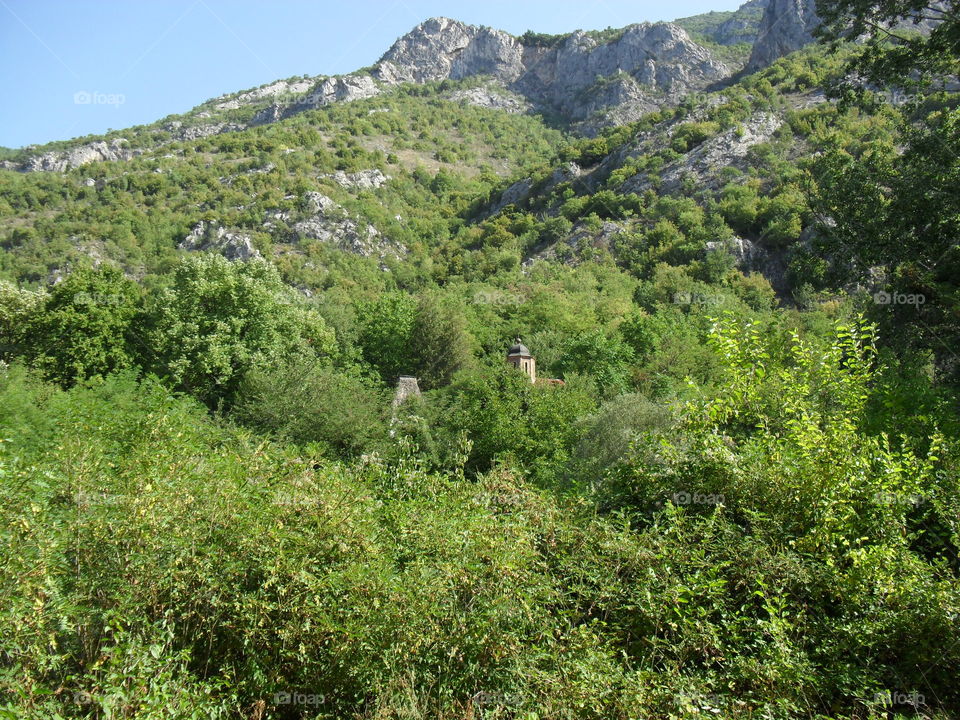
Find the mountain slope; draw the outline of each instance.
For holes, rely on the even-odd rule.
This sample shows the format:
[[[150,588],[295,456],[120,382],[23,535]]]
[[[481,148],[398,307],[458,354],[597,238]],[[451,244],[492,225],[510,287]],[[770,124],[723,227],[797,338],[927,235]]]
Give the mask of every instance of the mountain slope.
[[[171,116],[153,124],[79,141],[52,143],[42,149],[30,148],[6,154],[0,168],[28,171],[61,171],[91,162],[127,160],[145,150],[178,141],[188,141],[279,121],[306,110],[376,96],[402,84],[487,77],[494,85],[470,100],[490,106],[503,106],[500,96],[520,95],[518,109],[545,112],[585,134],[595,135],[601,128],[634,121],[644,113],[668,105],[674,105],[691,92],[701,91],[726,81],[746,62],[745,51],[758,26],[758,16],[766,0],[751,0],[735,13],[694,17],[673,23],[637,24],[616,31],[601,33],[579,31],[565,36],[547,36],[530,33],[518,38],[502,31],[469,25],[445,18],[431,18],[397,40],[373,67],[340,77],[304,76],[275,81],[260,87],[215,98],[182,115]],[[690,38],[685,26],[694,30],[703,45]],[[777,27],[777,19],[764,21]]]

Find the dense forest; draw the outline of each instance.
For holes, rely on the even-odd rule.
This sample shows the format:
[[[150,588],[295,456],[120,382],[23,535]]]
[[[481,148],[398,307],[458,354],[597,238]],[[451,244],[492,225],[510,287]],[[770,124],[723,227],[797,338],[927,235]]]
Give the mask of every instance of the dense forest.
[[[455,94],[488,87],[485,78],[403,85],[379,96],[303,111],[281,122],[189,140],[167,138],[163,123],[135,130],[147,150],[123,162],[98,162],[60,172],[0,171],[0,718],[518,718],[735,718],[960,718],[960,109],[954,83],[960,63],[960,25],[952,2],[820,0],[818,42],[719,88],[585,138],[552,115],[473,106]],[[536,359],[538,383],[505,362],[518,336]],[[930,35],[886,29],[915,12],[931,12],[938,24]],[[394,395],[399,376],[416,376],[421,393]],[[734,162],[710,162],[762,133]],[[687,20],[692,31],[705,32],[724,16]],[[527,34],[547,47],[557,37]]]

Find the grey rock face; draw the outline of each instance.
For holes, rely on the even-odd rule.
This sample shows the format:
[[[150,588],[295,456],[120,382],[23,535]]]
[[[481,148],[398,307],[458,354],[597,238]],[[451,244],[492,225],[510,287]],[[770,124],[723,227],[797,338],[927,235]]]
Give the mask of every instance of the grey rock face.
[[[311,191],[304,194],[304,204],[310,214],[317,215],[326,215],[339,208],[338,204],[330,198],[318,192]]]
[[[597,84],[597,79],[627,74],[650,94],[680,95],[693,89],[701,88],[728,75],[729,71],[723,64],[716,61],[706,49],[692,42],[684,30],[678,26],[665,23],[630,25],[618,40],[602,46],[582,32],[575,32],[551,54],[538,61],[537,73],[528,73],[518,85],[549,100],[563,111],[572,115],[578,112],[580,101],[578,94],[591,89]]]
[[[174,121],[166,125],[164,129],[171,133],[177,140],[186,141],[191,141],[218,134],[238,131],[244,129],[244,125],[236,123],[208,123],[184,127],[182,122],[178,121]]]
[[[712,41],[722,45],[733,45],[743,43],[753,44],[757,36],[764,11],[769,4],[771,0],[750,0],[741,6],[731,17],[715,26],[704,30],[704,34]]]
[[[379,79],[385,83],[418,82],[488,75],[535,103],[549,106],[573,119],[582,119],[606,107],[644,103],[650,107],[667,99],[675,99],[692,90],[701,89],[730,75],[732,70],[713,57],[709,51],[693,42],[681,27],[664,23],[631,25],[614,41],[602,45],[584,32],[575,32],[555,48],[522,45],[518,39],[500,31],[472,26],[445,18],[434,18],[420,25],[395,43],[381,60],[376,71]]]
[[[616,250],[618,237],[623,232],[625,224],[611,221],[604,221],[598,230],[590,229],[582,223],[577,224],[568,236],[539,250],[523,261],[522,266],[527,271],[540,260],[557,260],[563,255],[565,264],[573,266],[581,264],[582,258],[576,250],[585,246],[606,250]]]
[[[727,167],[744,168],[749,150],[754,146],[770,139],[783,122],[777,115],[761,111],[742,124],[707,140],[675,162],[665,167],[660,173],[661,191],[668,192],[678,189],[686,179],[691,179],[702,187],[718,189],[721,182],[718,172]],[[644,172],[625,180],[621,191],[641,193],[654,185]]]
[[[347,173],[343,171],[338,171],[332,174],[319,176],[329,178],[342,187],[349,189],[375,189],[384,185],[391,178],[378,169],[372,169],[368,170],[364,170],[353,173]],[[320,193],[308,193],[308,195],[317,195]]]
[[[479,87],[455,91],[448,96],[449,100],[476,106],[499,110],[514,114],[521,114],[532,109],[532,105],[521,97],[503,92],[498,92],[492,89]]]
[[[572,181],[577,178],[582,174],[582,170],[578,164],[571,161],[562,166],[555,169],[549,179],[545,190],[548,191],[560,183]]]
[[[304,203],[308,210],[309,216],[294,224],[293,231],[299,239],[312,239],[331,244],[341,249],[363,257],[375,257],[382,261],[389,257],[398,258],[406,254],[406,249],[384,237],[375,227],[358,219],[350,217],[346,210],[330,198],[320,193],[309,192],[304,195]]]
[[[755,270],[767,259],[768,252],[748,239],[735,237],[728,240],[711,241],[706,243],[706,253],[711,253],[721,251],[729,252],[735,260],[739,268],[745,270]]]
[[[294,100],[284,103],[274,103],[255,114],[249,125],[256,126],[279,121],[303,111],[325,106],[339,102],[348,102],[378,95],[382,90],[370,75],[353,74],[339,77],[327,77],[314,84],[310,92]]]
[[[402,37],[382,56],[377,69],[378,77],[386,83],[414,82],[419,83],[450,78],[459,79],[475,75],[490,75],[503,82],[511,82],[521,75],[523,49],[517,39],[502,31],[468,25],[458,21],[440,17],[427,20]]]
[[[302,104],[315,107],[324,106],[336,102],[345,102],[374,96],[380,94],[380,88],[371,76],[354,74],[338,77],[331,77],[324,80],[308,95],[304,99]]]
[[[239,94],[230,99],[217,104],[216,108],[222,110],[229,110],[238,108],[264,99],[283,95],[304,93],[314,85],[311,79],[290,82],[284,80],[278,81],[263,87]]]
[[[789,292],[789,284],[787,283],[788,253],[777,249],[771,250],[763,247],[748,239],[735,237],[728,240],[713,241],[706,243],[706,254],[725,251],[732,255],[736,263],[737,268],[746,273],[756,272],[761,274],[768,280],[775,291],[781,296],[786,296]]]
[[[49,152],[29,158],[21,169],[28,172],[43,171],[63,172],[92,162],[126,160],[142,153],[138,150],[127,148],[123,139],[116,139],[108,143],[101,141],[92,143],[68,150],[56,152]]]
[[[511,204],[515,204],[520,202],[528,196],[532,188],[533,184],[532,178],[525,178],[510,185],[502,194],[500,199],[492,209],[494,213]]]
[[[816,12],[815,0],[770,0],[761,22],[760,30],[753,48],[747,68],[751,72],[765,68],[781,57],[797,50],[813,41],[813,32],[820,22]]]
[[[223,227],[217,224],[204,221],[199,221],[179,245],[179,249],[191,251],[212,251],[220,254],[230,261],[246,261],[262,258],[261,254],[254,246],[252,240],[248,235],[229,232]]]
[[[392,402],[392,407],[394,410],[411,397],[418,396],[422,396],[417,377],[401,375],[398,380],[394,398]]]

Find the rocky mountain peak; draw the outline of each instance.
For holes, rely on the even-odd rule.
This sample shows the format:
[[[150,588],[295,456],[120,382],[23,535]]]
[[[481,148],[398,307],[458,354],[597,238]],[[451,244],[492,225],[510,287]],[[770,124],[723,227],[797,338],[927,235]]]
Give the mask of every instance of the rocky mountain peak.
[[[616,120],[623,121],[693,90],[701,89],[732,74],[732,70],[714,58],[710,51],[692,41],[684,29],[672,23],[641,23],[628,26],[615,38],[603,42],[590,33],[575,31],[551,47],[525,43],[504,31],[470,25],[443,17],[427,20],[396,41],[378,63],[374,75],[383,83],[424,82],[486,75],[534,103],[580,121],[614,107],[621,111]],[[624,112],[625,105],[633,110]]]
[[[395,41],[372,69],[341,76],[297,77],[214,99],[191,114],[164,126],[170,137],[162,142],[186,141],[280,121],[305,110],[377,96],[395,85],[488,77],[482,88],[459,88],[448,99],[516,112],[539,111],[557,115],[570,122],[574,130],[592,136],[605,126],[628,123],[655,109],[677,103],[691,93],[715,89],[738,71],[743,60],[722,61],[714,50],[697,43],[680,23],[689,23],[694,36],[708,38],[711,43],[738,42],[762,25],[749,67],[755,71],[809,42],[816,23],[815,0],[750,0],[735,13],[708,14],[671,23],[637,23],[616,31],[593,32],[577,31],[561,37],[530,33],[520,37],[489,27],[472,25],[446,17],[429,18]],[[31,171],[62,171],[91,162],[128,159],[143,151],[140,147],[93,142],[75,148],[33,155],[25,161],[0,163],[0,167]],[[251,107],[252,113],[238,122],[231,112]]]
[[[377,76],[387,83],[408,82],[426,82],[450,78],[457,79],[481,74],[488,75],[505,82],[513,82],[522,71],[522,47],[517,39],[505,32],[485,27],[474,26],[444,17],[435,17],[427,20],[396,41],[378,63]]]

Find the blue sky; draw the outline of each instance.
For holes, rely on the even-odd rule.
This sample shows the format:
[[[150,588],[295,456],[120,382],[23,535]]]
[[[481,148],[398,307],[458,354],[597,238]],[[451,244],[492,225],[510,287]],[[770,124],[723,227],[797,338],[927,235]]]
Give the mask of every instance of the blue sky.
[[[741,3],[737,0],[675,0],[668,2],[609,0],[489,0],[472,4],[447,0],[407,0],[316,2],[305,0],[97,0],[0,0],[0,146],[14,147],[82,136],[154,121],[169,114],[182,112],[212,97],[295,75],[340,74],[374,63],[395,39],[428,17],[443,15],[520,34],[528,29],[550,33],[623,26],[634,22],[668,20],[714,10],[733,10]]]

